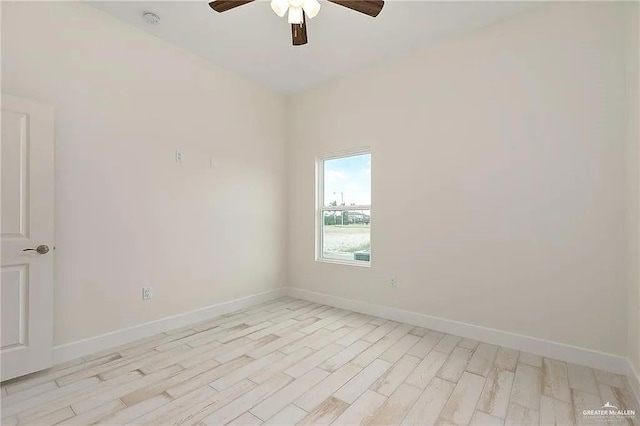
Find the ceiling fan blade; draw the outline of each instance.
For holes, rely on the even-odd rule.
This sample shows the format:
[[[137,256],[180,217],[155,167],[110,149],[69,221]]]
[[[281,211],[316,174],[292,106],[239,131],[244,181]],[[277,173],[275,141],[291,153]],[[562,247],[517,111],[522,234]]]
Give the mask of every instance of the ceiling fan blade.
[[[370,16],[375,17],[379,14],[382,9],[384,5],[384,1],[380,0],[328,0],[331,2],[351,9],[365,14]]]
[[[307,31],[306,18],[303,12],[303,24],[291,24],[292,38],[293,45],[296,46],[307,44],[308,41],[307,36]]]
[[[254,1],[255,0],[216,0],[209,3],[210,7],[217,12],[223,12]]]

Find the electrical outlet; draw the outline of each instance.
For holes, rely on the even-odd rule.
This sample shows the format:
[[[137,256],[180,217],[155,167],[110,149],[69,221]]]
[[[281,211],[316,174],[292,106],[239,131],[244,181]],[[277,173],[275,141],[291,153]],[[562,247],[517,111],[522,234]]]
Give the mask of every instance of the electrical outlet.
[[[181,163],[183,161],[184,157],[183,153],[180,151],[176,151],[176,161],[177,163]]]
[[[142,290],[142,299],[144,300],[148,300],[152,299],[153,296],[152,287],[143,287]]]
[[[395,278],[391,278],[389,284],[390,287],[393,288],[397,288],[397,286],[398,280]]]

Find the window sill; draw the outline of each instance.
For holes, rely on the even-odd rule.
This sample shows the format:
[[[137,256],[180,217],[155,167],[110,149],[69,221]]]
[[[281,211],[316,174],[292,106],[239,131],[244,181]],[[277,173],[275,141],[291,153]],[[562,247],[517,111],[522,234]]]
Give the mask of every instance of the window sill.
[[[371,266],[371,262],[357,261],[352,261],[338,260],[322,258],[317,258],[315,262],[333,264],[348,266],[352,266],[364,268],[370,268]]]

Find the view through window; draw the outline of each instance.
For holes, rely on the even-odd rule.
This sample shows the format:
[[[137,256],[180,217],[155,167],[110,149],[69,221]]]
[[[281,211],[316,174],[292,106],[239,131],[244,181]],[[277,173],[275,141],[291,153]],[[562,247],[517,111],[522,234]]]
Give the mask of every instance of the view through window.
[[[368,264],[371,259],[371,244],[370,240],[371,220],[371,153],[360,153],[359,154],[321,159],[319,165],[321,170],[318,192],[320,196],[319,223],[320,228],[318,233],[319,245],[319,259],[354,263]]]

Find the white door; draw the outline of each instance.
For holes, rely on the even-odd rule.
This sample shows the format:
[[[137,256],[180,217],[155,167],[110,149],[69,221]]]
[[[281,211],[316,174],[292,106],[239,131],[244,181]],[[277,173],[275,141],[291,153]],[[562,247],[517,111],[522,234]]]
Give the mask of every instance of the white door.
[[[53,210],[54,192],[53,109],[49,106],[36,102],[7,95],[1,95],[1,240],[0,322],[0,353],[1,381],[50,367],[52,362],[53,324],[53,259],[54,229]]]

